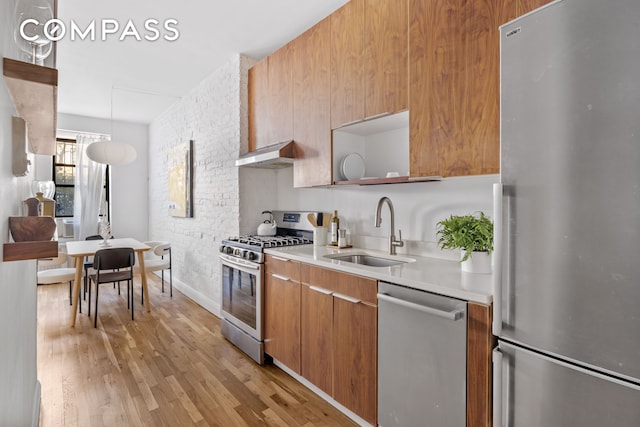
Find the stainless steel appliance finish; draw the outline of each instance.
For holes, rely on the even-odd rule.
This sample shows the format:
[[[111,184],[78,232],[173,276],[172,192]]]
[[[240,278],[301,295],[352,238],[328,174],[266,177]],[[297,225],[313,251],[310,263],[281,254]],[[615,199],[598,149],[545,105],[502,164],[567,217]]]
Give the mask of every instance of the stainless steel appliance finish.
[[[463,301],[387,283],[380,282],[378,297],[378,420],[379,426],[419,426],[430,425],[443,427],[466,426],[466,343],[467,303]]]
[[[219,254],[222,270],[222,315],[221,334],[261,365],[265,362],[263,338],[264,255],[264,248],[279,247],[312,243],[312,228],[307,219],[308,212],[273,211],[273,215],[278,225],[276,236],[260,236],[256,235],[233,237],[222,241]]]
[[[494,417],[496,425],[640,426],[640,261],[640,88],[640,4],[635,0],[560,0],[501,27],[501,183],[495,190],[496,258],[494,293],[494,332],[502,340],[495,356],[496,389]],[[533,417],[536,412],[546,412],[548,418]],[[576,414],[574,421],[566,417],[565,411]]]
[[[242,155],[235,163],[236,166],[255,167],[259,168],[276,169],[292,166],[294,161],[294,154],[293,141],[289,140],[273,144]]]

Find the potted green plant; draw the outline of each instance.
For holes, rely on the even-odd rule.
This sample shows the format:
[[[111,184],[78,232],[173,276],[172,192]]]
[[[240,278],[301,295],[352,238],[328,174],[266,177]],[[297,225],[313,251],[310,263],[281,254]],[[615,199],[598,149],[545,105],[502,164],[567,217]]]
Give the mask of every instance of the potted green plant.
[[[460,216],[452,215],[447,219],[438,222],[437,227],[438,245],[443,249],[461,249],[461,255],[462,271],[478,273],[491,273],[491,253],[493,250],[493,222],[483,212],[479,212],[479,216],[470,214]]]

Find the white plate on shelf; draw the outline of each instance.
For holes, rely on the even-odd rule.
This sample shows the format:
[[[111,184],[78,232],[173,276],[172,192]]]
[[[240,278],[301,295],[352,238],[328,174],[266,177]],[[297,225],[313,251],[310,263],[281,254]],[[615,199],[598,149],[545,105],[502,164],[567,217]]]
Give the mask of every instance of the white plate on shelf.
[[[363,158],[360,154],[356,153],[349,153],[341,160],[340,170],[344,179],[347,180],[358,180],[364,177],[365,171],[365,163]]]

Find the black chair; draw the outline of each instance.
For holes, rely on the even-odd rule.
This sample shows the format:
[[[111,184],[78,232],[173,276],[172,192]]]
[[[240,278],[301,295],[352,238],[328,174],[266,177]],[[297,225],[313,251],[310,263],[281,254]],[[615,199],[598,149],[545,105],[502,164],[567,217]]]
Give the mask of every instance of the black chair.
[[[106,283],[111,283],[123,281],[127,281],[127,308],[131,307],[131,317],[134,321],[133,296],[133,267],[135,263],[135,251],[131,248],[111,248],[99,250],[95,253],[92,267],[97,273],[89,275],[90,282],[96,283],[96,287],[94,327],[97,327],[99,285]],[[91,286],[89,286],[89,305],[91,300]]]
[[[89,257],[85,257],[84,266],[84,297],[86,300],[87,286],[89,272],[93,265],[93,260],[89,260]],[[85,238],[85,240],[101,240],[104,238],[99,235],[90,235]],[[89,311],[88,315],[90,315],[90,304],[88,312]],[[115,236],[110,236],[112,240]],[[120,288],[118,288],[119,294],[120,292]],[[114,285],[115,288],[115,282]]]

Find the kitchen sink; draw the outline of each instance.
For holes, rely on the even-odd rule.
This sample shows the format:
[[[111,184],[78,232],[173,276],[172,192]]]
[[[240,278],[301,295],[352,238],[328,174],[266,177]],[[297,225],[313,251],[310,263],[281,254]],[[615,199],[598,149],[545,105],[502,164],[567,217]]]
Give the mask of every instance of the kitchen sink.
[[[361,265],[376,267],[385,267],[402,264],[414,261],[413,259],[399,258],[387,258],[366,254],[343,254],[339,255],[325,255],[325,257],[334,260],[348,262]]]

